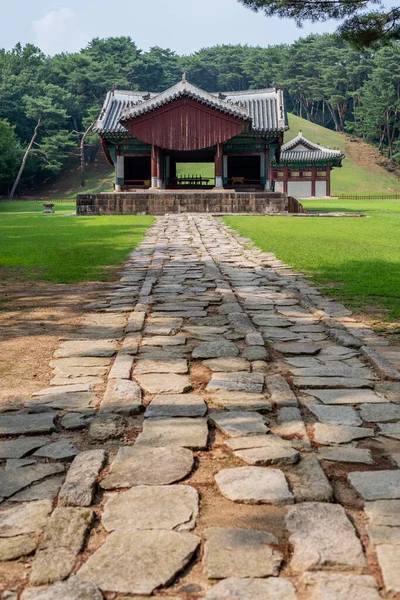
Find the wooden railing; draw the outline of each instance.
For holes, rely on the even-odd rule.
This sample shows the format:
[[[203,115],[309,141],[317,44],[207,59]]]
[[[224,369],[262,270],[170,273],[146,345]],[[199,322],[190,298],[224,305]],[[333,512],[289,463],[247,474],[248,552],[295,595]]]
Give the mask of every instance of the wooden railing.
[[[333,195],[340,200],[381,200],[396,199],[400,199],[400,193],[396,193],[392,194],[343,194]]]

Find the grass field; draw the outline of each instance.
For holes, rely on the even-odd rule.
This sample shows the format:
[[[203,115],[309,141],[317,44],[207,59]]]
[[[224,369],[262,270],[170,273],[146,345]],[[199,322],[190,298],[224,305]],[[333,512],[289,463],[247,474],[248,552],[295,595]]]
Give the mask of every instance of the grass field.
[[[76,217],[67,215],[75,211],[75,203],[63,203],[55,206],[56,215],[42,215],[43,206],[39,203],[25,202],[0,203],[0,281],[21,280],[43,280],[58,283],[68,283],[86,281],[105,281],[110,278],[110,269],[123,261],[126,256],[141,240],[146,230],[154,220],[152,216],[122,216]]]
[[[400,324],[400,201],[358,201],[310,200],[303,203],[308,210],[361,211],[367,214],[369,218],[325,218],[251,217],[229,216],[223,218],[226,223],[240,232],[244,237],[251,238],[258,247],[265,251],[274,252],[277,257],[295,268],[311,275],[314,282],[326,293],[342,301],[357,313],[366,313],[376,320]]]

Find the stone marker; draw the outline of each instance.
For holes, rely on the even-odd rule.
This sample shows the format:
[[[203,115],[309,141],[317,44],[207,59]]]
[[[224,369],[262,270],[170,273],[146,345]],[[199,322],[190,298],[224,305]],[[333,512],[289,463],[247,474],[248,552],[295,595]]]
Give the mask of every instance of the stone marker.
[[[334,447],[318,448],[318,458],[321,460],[325,460],[337,462],[362,463],[367,464],[372,464],[373,461],[370,449],[356,448],[349,446],[343,446],[339,447]]]
[[[6,561],[15,560],[23,556],[26,556],[33,553],[36,549],[37,543],[36,539],[32,536],[26,535],[20,535],[20,536],[9,538],[0,538],[0,562]]]
[[[66,479],[61,489],[58,502],[60,506],[90,506],[93,500],[97,478],[104,465],[106,458],[106,454],[104,450],[99,449],[97,450],[91,450],[82,452],[77,455],[72,463],[70,468],[67,473]]]
[[[348,406],[339,406],[319,405],[315,404],[309,406],[308,410],[314,414],[320,422],[339,425],[360,426],[362,421],[353,408]]]
[[[64,472],[64,467],[59,464],[36,464],[27,468],[20,468],[7,471],[0,471],[0,498],[8,498],[19,491],[27,487],[31,484],[44,478],[54,474]]]
[[[52,509],[52,504],[50,500],[41,500],[43,501],[30,502],[0,511],[0,538],[17,536],[27,534],[37,534],[42,532],[46,525],[47,521]]]
[[[374,577],[363,575],[354,575],[331,573],[323,573],[319,572],[315,573],[310,572],[306,572],[300,582],[306,586],[306,594],[307,600],[380,600],[381,597],[378,591],[378,585]]]
[[[350,483],[364,500],[399,499],[400,499],[400,470],[383,470],[381,471],[353,472],[348,474],[347,477]]]
[[[46,527],[43,538],[40,543],[32,564],[30,579],[32,585],[41,585],[51,583],[64,579],[70,574],[74,567],[77,555],[82,549],[87,533],[91,526],[94,513],[88,509],[76,508],[56,508],[52,514]]]
[[[172,581],[177,574],[189,563],[198,546],[200,541],[198,537],[187,533],[179,533],[172,531],[141,531],[129,528],[112,532],[104,544],[90,556],[86,562],[77,573],[77,578],[83,581],[91,581],[104,590],[112,592],[149,595],[157,588]]]
[[[265,379],[267,391],[274,405],[279,408],[282,407],[296,407],[298,404],[297,398],[291,389],[285,378],[278,374],[269,376]]]
[[[221,492],[225,497],[232,501],[247,504],[273,504],[280,505],[293,503],[293,496],[289,490],[284,474],[280,470],[258,467],[239,467],[221,470],[215,477],[216,481]]]
[[[207,448],[208,434],[207,420],[198,418],[191,418],[183,417],[181,418],[171,418],[149,419],[145,420],[142,433],[140,433],[135,442],[135,447],[181,447],[201,450]]]
[[[334,568],[352,569],[365,567],[366,563],[361,544],[356,534],[353,526],[347,517],[343,507],[339,505],[313,502],[299,505],[290,508],[285,518],[286,525],[290,534],[289,541],[295,549],[290,564],[291,569],[296,572],[301,572],[310,569],[317,570],[325,567]]]
[[[400,571],[399,567],[400,559],[400,546],[385,544],[377,546],[376,550],[378,558],[379,565],[381,569],[385,587],[388,592],[400,592]]]
[[[265,423],[264,417],[258,413],[241,411],[228,411],[230,412],[218,413],[214,413],[210,414],[209,418],[216,426],[220,430],[226,435],[230,437],[238,437],[258,435],[268,433],[269,430]]]
[[[199,499],[197,491],[192,487],[185,485],[173,485],[169,486],[136,486],[126,492],[116,495],[106,502],[101,522],[107,531],[111,531],[128,527],[133,527],[140,530],[162,529],[163,530],[174,529],[179,531],[193,529],[198,515],[198,507]]]
[[[335,390],[331,389],[313,389],[312,391],[308,392],[320,400],[325,404],[331,405],[338,404],[352,404],[375,403],[385,403],[387,402],[384,396],[379,395],[370,390],[346,389],[339,389]]]
[[[376,525],[396,527],[400,525],[400,500],[380,500],[372,502],[366,502],[364,509],[371,524]]]
[[[179,481],[188,475],[192,471],[194,461],[192,452],[185,448],[176,447],[166,448],[161,447],[157,448],[135,447],[120,447],[116,457],[111,465],[109,474],[99,483],[103,489],[114,489],[139,485],[167,485]]]
[[[179,417],[201,417],[205,415],[207,411],[207,406],[200,394],[163,394],[155,396],[145,411],[145,418]]]
[[[135,375],[135,377],[141,387],[147,392],[151,394],[160,394],[164,393],[168,394],[175,393],[183,393],[191,390],[192,386],[188,376],[175,374],[148,374],[146,375]]]
[[[264,375],[261,373],[224,373],[213,373],[211,381],[208,384],[206,390],[209,391],[217,390],[240,391],[251,393],[262,393],[264,384]]]
[[[374,431],[372,428],[354,427],[346,425],[337,425],[322,423],[316,423],[314,426],[314,441],[320,444],[326,444],[324,445],[347,443],[353,440],[368,437],[374,437]]]
[[[279,574],[279,569],[283,559],[282,555],[272,548],[270,544],[278,544],[277,537],[265,531],[259,531],[248,529],[241,529],[214,527],[205,529],[204,536],[206,540],[203,560],[204,570],[209,579],[221,579],[229,577],[265,577]]]
[[[333,490],[317,458],[313,456],[305,456],[295,465],[290,469],[287,470],[286,475],[297,503],[314,501],[317,502],[331,502],[333,499]]]
[[[142,394],[140,388],[135,382],[125,379],[109,379],[104,397],[101,404],[100,411],[103,412],[112,412],[122,414],[132,415],[139,414],[143,407],[141,400]]]
[[[254,579],[248,578],[244,579],[238,578],[228,578],[218,583],[208,590],[205,596],[199,600],[228,600],[232,599],[239,600],[296,600],[296,595],[295,588],[291,582],[285,579],[271,577],[264,579],[258,578]]]
[[[22,592],[21,600],[103,600],[103,596],[97,586],[89,582],[83,581],[82,582],[74,579],[70,579],[67,581],[59,582],[50,586],[41,586],[37,588],[29,588]]]
[[[50,443],[51,439],[44,437],[30,437],[26,438],[20,438],[8,441],[0,441],[0,459],[19,459],[40,447]]]
[[[233,343],[227,340],[218,341],[206,342],[200,344],[195,347],[192,354],[193,359],[198,359],[225,358],[236,357],[239,353],[237,346]]]
[[[56,431],[56,428],[54,424],[56,413],[49,411],[47,412],[30,414],[25,412],[19,412],[12,414],[8,414],[0,415],[0,436],[6,436],[23,434],[42,433],[47,433]]]

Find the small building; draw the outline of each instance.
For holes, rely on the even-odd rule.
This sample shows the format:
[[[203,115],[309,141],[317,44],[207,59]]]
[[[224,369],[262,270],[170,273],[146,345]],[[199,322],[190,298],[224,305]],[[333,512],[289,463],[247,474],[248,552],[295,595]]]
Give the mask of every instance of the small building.
[[[115,192],[125,192],[141,190],[222,189],[251,192],[270,190],[272,178],[272,160],[279,162],[284,133],[288,126],[282,90],[274,88],[226,93],[209,93],[189,83],[184,75],[181,82],[160,93],[115,90],[108,93],[94,130],[100,134],[102,147],[108,162],[115,167]],[[177,173],[177,163],[213,163],[213,176],[207,178],[194,175],[181,177]]]
[[[326,148],[305,138],[301,131],[294,139],[282,146],[279,160],[275,158],[272,162],[272,177],[275,182],[275,190],[284,192],[291,196],[298,198],[317,197],[329,197],[331,193],[331,172],[334,167],[341,167],[344,154],[339,150]]]

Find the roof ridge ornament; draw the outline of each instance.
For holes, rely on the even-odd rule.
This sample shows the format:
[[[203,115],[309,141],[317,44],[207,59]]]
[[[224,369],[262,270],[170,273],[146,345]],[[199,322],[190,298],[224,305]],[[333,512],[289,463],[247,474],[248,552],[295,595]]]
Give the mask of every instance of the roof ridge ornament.
[[[182,83],[187,83],[186,73],[185,71],[182,75]]]

